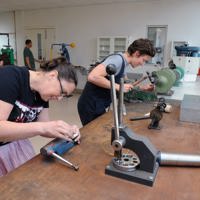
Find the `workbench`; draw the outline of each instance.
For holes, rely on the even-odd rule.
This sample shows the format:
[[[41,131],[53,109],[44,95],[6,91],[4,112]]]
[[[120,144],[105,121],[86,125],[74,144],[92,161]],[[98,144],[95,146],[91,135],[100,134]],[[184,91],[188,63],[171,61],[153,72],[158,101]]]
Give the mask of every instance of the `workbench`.
[[[81,143],[62,156],[75,164],[79,164],[80,168],[77,172],[54,160],[50,161],[45,160],[40,154],[17,169],[0,179],[0,199],[5,200],[25,200],[29,199],[40,200],[60,200],[64,199],[77,200],[113,200],[111,199],[120,200],[188,200],[200,200],[200,167],[160,167],[155,181],[153,187],[146,186],[107,175],[104,172],[106,166],[111,160],[113,151],[110,145],[110,132],[113,122],[112,112],[108,112],[81,129],[82,139]],[[186,153],[195,154],[200,154],[200,125],[193,123],[184,123],[179,121],[179,106],[174,106],[173,112],[164,114],[163,118],[160,122],[161,130],[150,130],[147,128],[150,121],[146,120],[132,122],[128,121],[130,117],[137,116],[142,113],[136,112],[129,112],[124,119],[124,123],[138,134],[144,135],[149,138],[156,148],[164,152]],[[137,104],[132,104],[131,108],[138,108]],[[142,109],[146,112],[148,110]]]

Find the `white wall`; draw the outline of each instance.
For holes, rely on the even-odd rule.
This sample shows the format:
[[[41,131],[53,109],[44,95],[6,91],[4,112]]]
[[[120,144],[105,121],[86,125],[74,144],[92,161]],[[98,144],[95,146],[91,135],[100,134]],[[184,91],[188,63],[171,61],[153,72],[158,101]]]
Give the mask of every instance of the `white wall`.
[[[168,25],[167,43],[165,63],[168,63],[170,56],[170,45],[172,40],[185,41],[189,41],[191,45],[200,46],[200,21],[199,23],[200,15],[199,9],[200,7],[200,0],[166,0],[168,1],[161,0],[157,1],[136,3],[112,4],[91,6],[62,8],[41,10],[24,11],[23,16],[18,13],[17,19],[18,23],[17,27],[20,26],[35,28],[44,27],[56,27],[56,36],[57,42],[76,42],[76,48],[70,50],[72,63],[76,65],[88,66],[92,61],[96,59],[96,38],[100,36],[130,36],[134,39],[141,37],[146,37],[147,33],[147,25]],[[21,40],[23,33],[17,35],[17,39]],[[18,50],[18,54],[23,53]]]
[[[17,52],[17,64],[20,66],[24,66],[23,54],[23,50],[25,45],[25,38],[24,21],[24,12],[22,11],[17,11],[14,13],[15,21],[16,30],[16,34],[17,42],[16,40]]]
[[[3,12],[1,13],[0,14],[0,32],[3,33],[14,33],[15,29],[14,31],[14,23],[13,12]]]
[[[9,33],[9,43],[14,50],[15,50],[15,35],[14,18],[14,13],[12,12],[3,12],[1,13],[0,14],[0,33]],[[8,45],[8,38],[5,34],[5,36],[1,35],[3,36],[0,36],[0,49],[3,48],[4,45]]]
[[[72,41],[76,43],[77,47],[71,51],[72,60],[74,64],[86,66],[92,62],[92,60],[96,58],[96,38],[99,36],[131,36],[135,39],[141,37],[146,37],[147,25],[168,25],[168,33],[167,38],[168,44],[167,48],[168,52],[165,58],[169,59],[170,47],[170,41],[175,40],[183,41],[184,40],[188,41],[193,45],[200,45],[199,35],[200,35],[199,21],[200,17],[199,6],[200,8],[200,1],[196,0],[176,0],[178,1],[169,0],[167,1],[159,1],[135,3],[112,4],[93,6],[77,7],[41,10],[28,11],[24,13],[25,26],[38,27],[50,27],[54,26],[56,29],[56,37],[59,42],[70,42]]]

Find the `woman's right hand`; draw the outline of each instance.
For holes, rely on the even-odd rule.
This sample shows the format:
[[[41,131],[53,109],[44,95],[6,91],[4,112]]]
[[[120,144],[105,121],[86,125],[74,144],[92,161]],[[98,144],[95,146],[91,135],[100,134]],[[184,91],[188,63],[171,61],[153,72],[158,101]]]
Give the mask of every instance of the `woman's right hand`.
[[[128,83],[126,84],[124,84],[124,92],[126,93],[132,90],[133,89],[133,85]]]
[[[61,138],[66,140],[71,141],[74,139],[76,142],[80,143],[81,134],[80,136],[79,128],[75,125],[70,125],[65,122],[61,120],[59,120],[55,121],[43,122],[41,123],[42,127],[42,134],[39,134],[44,137],[57,138]]]

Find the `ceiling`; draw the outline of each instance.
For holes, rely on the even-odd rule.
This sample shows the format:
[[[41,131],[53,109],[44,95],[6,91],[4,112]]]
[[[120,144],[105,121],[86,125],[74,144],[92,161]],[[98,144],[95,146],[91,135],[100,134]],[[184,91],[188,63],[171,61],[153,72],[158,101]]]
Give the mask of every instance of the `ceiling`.
[[[158,0],[1,0],[0,5],[0,12],[10,11],[17,10],[23,10],[40,9],[49,8],[73,6],[82,6],[103,4],[118,3],[136,2],[153,1],[160,1]]]

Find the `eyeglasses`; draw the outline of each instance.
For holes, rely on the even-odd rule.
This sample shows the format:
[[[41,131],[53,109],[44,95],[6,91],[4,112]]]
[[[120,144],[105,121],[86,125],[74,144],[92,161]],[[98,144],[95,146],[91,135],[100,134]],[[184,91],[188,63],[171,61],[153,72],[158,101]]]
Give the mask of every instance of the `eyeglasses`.
[[[74,96],[72,95],[68,95],[65,91],[64,93],[63,87],[61,83],[60,77],[58,75],[58,80],[60,85],[61,93],[60,91],[60,96],[68,98]]]

